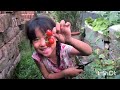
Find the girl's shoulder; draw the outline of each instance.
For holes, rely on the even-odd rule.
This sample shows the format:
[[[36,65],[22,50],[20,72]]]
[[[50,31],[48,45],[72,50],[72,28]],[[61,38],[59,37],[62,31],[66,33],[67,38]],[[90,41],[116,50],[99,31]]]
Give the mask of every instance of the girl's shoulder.
[[[67,44],[61,43],[61,50],[71,50],[73,47],[72,46]]]
[[[39,61],[37,62],[41,61],[41,59],[37,52],[35,50],[32,55],[32,58],[37,61]]]

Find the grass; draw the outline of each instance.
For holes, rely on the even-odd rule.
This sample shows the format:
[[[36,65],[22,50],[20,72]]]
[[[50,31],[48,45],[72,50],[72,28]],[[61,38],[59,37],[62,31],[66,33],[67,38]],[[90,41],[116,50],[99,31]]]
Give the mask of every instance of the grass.
[[[30,45],[28,41],[27,40],[23,40],[19,46],[21,55],[21,60],[18,64],[14,72],[13,77],[15,79],[41,79],[41,74],[33,59],[31,57],[32,53],[34,49],[30,47]]]

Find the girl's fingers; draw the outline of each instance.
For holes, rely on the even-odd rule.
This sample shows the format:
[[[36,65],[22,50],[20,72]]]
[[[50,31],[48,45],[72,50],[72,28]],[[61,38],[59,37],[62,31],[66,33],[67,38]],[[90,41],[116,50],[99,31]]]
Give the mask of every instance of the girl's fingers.
[[[55,33],[56,35],[56,27],[54,27],[52,31],[54,35]]]
[[[72,25],[69,23],[71,22],[66,22],[65,26],[67,26],[67,27]]]
[[[52,31],[53,32],[53,36],[55,36],[58,40],[59,35],[57,33],[56,27],[54,27]]]
[[[60,23],[57,22],[56,25],[56,33],[60,33]]]
[[[61,30],[63,30],[65,25],[65,21],[63,20],[61,20],[60,25]]]

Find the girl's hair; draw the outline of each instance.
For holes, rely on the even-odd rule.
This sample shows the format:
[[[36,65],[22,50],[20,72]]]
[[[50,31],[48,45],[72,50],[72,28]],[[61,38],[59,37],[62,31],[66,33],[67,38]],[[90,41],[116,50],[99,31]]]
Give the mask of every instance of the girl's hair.
[[[46,16],[42,16],[44,15],[37,17],[33,19],[28,22],[27,21],[26,28],[26,35],[30,42],[31,47],[32,45],[32,41],[36,38],[35,31],[36,28],[40,28],[38,29],[41,30],[41,31],[44,35],[45,33],[48,29],[51,30],[56,26],[56,23],[50,18]],[[60,42],[58,41],[56,41],[56,49],[57,61],[58,67],[60,64],[60,48],[61,50]]]

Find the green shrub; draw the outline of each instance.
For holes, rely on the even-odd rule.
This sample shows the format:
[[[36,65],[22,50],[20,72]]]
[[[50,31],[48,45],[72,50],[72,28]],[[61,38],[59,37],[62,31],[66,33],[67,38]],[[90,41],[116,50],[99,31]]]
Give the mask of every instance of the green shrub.
[[[14,77],[12,78],[17,79],[41,79],[41,74],[38,68],[35,63],[31,57],[33,51],[33,47],[32,50],[29,44],[29,41],[28,43],[26,39],[26,41],[22,41],[19,47],[20,48],[21,56],[21,60],[18,64],[16,68],[14,73]]]
[[[66,22],[70,22],[72,27],[72,32],[77,31],[79,31],[81,23],[80,20],[80,11],[55,11],[56,18],[59,23],[61,20],[65,20]]]

